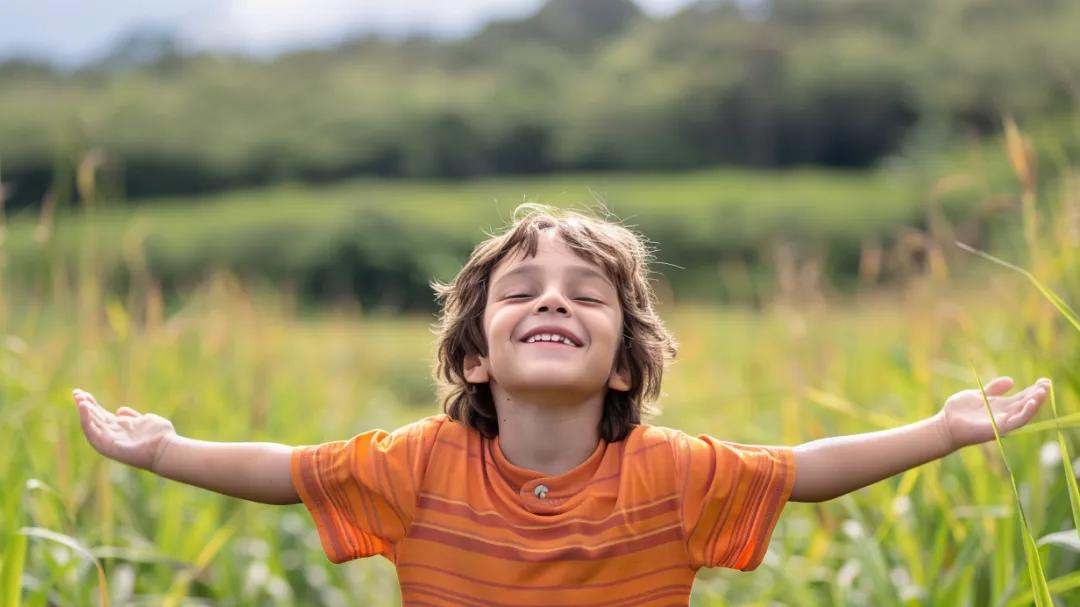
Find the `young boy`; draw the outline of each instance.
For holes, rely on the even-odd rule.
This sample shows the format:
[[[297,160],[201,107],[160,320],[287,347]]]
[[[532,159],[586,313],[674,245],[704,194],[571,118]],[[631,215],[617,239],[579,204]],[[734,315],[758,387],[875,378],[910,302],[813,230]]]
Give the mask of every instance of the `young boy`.
[[[93,448],[108,457],[173,479],[229,495],[272,504],[304,503],[314,518],[325,553],[334,563],[379,554],[395,563],[405,604],[638,605],[687,604],[696,570],[703,566],[753,570],[762,560],[773,529],[786,501],[826,501],[994,436],[979,389],[955,393],[934,417],[891,430],[814,441],[794,447],[742,445],[641,423],[643,406],[658,396],[663,369],[676,353],[675,343],[656,314],[647,276],[648,251],[634,233],[614,223],[571,212],[526,204],[506,232],[480,243],[451,284],[433,284],[443,304],[435,375],[443,391],[445,414],[428,417],[391,433],[376,429],[343,441],[294,448],[270,443],[212,443],[178,436],[169,420],[121,406],[114,416],[88,393],[74,390],[83,429]],[[1004,433],[1026,424],[1044,400],[1050,383],[1044,379],[1010,397],[1011,378],[999,377],[985,386],[998,425]]]

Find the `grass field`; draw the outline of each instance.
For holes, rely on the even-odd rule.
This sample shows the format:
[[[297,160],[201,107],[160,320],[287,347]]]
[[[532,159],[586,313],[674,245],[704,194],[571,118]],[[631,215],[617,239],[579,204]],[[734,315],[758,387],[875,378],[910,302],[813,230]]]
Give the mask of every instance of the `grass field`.
[[[217,273],[176,305],[166,305],[149,276],[133,281],[123,298],[102,292],[99,266],[90,258],[73,274],[49,275],[35,296],[5,288],[0,308],[0,515],[0,605],[394,605],[398,600],[393,568],[378,558],[332,567],[321,553],[313,525],[301,506],[279,507],[249,504],[167,481],[103,460],[83,440],[69,392],[74,386],[90,390],[108,407],[127,405],[171,417],[180,433],[208,440],[265,440],[293,444],[322,443],[375,427],[392,428],[437,410],[428,374],[433,348],[430,316],[383,316],[345,307],[301,315],[290,292],[247,288],[227,273]],[[694,590],[695,605],[1044,605],[1033,591],[1043,579],[1058,606],[1080,599],[1080,545],[1067,481],[1080,423],[1080,333],[1034,287],[1014,272],[971,258],[987,270],[982,284],[956,289],[935,265],[902,288],[862,294],[840,301],[794,290],[761,310],[684,305],[666,306],[661,313],[681,343],[679,359],[666,375],[657,423],[735,441],[787,444],[897,425],[933,414],[947,396],[996,373],[1011,374],[1021,385],[1043,375],[1054,379],[1057,411],[1069,455],[1063,461],[1049,403],[1030,425],[1002,442],[1043,572],[1034,576],[1008,474],[995,444],[974,447],[828,503],[788,505],[765,562],[756,572],[702,571]],[[1017,225],[1032,225],[1028,265],[1043,282],[1075,303],[1080,244],[1069,228],[1038,221],[1025,193],[1013,211]],[[1055,195],[1055,209],[1080,203]]]
[[[515,206],[527,200],[559,205],[603,206],[659,243],[658,259],[677,293],[688,298],[733,301],[760,300],[772,277],[763,276],[779,241],[800,244],[806,253],[825,257],[825,279],[852,278],[863,243],[895,242],[898,230],[926,224],[929,208],[939,204],[949,214],[976,217],[981,189],[967,181],[931,197],[917,171],[844,172],[813,169],[771,172],[720,169],[666,174],[590,174],[489,179],[466,182],[359,180],[324,186],[281,185],[201,196],[129,201],[127,205],[106,199],[74,210],[59,201],[50,213],[23,212],[9,220],[7,272],[12,284],[36,293],[57,269],[74,275],[91,255],[109,289],[115,290],[144,268],[171,288],[200,282],[207,268],[217,267],[276,283],[291,282],[318,289],[317,276],[343,274],[370,307],[395,307],[394,290],[404,290],[396,299],[415,309],[430,302],[429,278],[450,279],[475,242],[507,222]],[[713,269],[717,262],[734,265],[733,278],[720,284]],[[362,283],[371,285],[377,275],[385,285],[380,294]],[[749,284],[738,275],[748,269],[754,282]]]

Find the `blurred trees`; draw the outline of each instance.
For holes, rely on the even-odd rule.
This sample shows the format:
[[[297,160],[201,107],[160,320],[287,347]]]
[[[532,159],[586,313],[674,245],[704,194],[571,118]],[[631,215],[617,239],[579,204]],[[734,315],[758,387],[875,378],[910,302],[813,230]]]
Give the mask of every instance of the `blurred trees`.
[[[492,24],[469,39],[447,42],[418,38],[397,42],[364,37],[330,50],[296,52],[270,62],[220,55],[179,56],[160,35],[124,41],[124,51],[69,75],[21,61],[0,65],[0,159],[4,181],[14,186],[8,207],[36,204],[61,172],[57,165],[89,148],[101,148],[128,196],[188,193],[289,180],[323,182],[360,174],[446,178],[591,169],[668,169],[726,163],[770,168],[802,164],[863,167],[898,149],[921,124],[943,125],[953,132],[995,129],[1002,114],[1041,115],[1074,107],[1080,91],[1080,4],[1066,0],[915,0],[901,4],[868,0],[779,0],[751,2],[700,2],[665,20],[650,19],[628,0],[552,0],[530,19]]]

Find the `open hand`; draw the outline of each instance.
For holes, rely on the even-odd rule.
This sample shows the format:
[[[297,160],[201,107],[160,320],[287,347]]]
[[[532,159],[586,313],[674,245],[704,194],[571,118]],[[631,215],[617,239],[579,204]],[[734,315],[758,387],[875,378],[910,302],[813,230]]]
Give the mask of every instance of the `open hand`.
[[[969,389],[957,393],[948,398],[938,416],[942,428],[953,449],[994,439],[994,431],[981,392],[977,389]],[[1012,396],[1003,396],[1015,383],[1008,377],[998,377],[987,384],[984,389],[1000,433],[1004,434],[1026,424],[1037,412],[1049,392],[1051,380],[1043,378]]]
[[[152,414],[141,414],[129,407],[120,407],[115,414],[102,407],[90,393],[75,388],[73,398],[78,408],[83,431],[91,445],[102,455],[124,463],[152,471],[159,454],[169,440],[176,436],[173,424],[166,418]]]

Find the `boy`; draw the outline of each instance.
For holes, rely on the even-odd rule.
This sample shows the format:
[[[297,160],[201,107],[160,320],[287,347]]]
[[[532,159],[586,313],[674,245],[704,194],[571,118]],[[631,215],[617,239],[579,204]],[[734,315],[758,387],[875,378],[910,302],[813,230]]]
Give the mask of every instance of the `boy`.
[[[748,570],[758,567],[785,502],[828,500],[994,436],[979,389],[955,393],[934,417],[892,430],[819,440],[793,447],[743,445],[640,423],[644,404],[658,396],[664,365],[676,355],[676,344],[657,316],[647,277],[648,252],[636,235],[615,223],[537,205],[524,205],[507,231],[479,244],[451,284],[432,284],[443,301],[435,376],[442,390],[445,414],[429,417],[390,433],[376,430],[343,441],[294,448],[270,443],[212,443],[180,437],[167,419],[121,407],[115,415],[100,407],[88,392],[74,391],[87,440],[103,455],[180,481],[236,497],[273,504],[303,503],[314,518],[325,553],[335,563],[379,553],[396,564],[404,604],[641,605],[687,604],[697,568],[719,566]],[[1050,382],[1044,379],[1012,396],[1005,396],[1013,381],[1001,376],[984,387],[1002,433],[1024,425],[1043,403]]]

